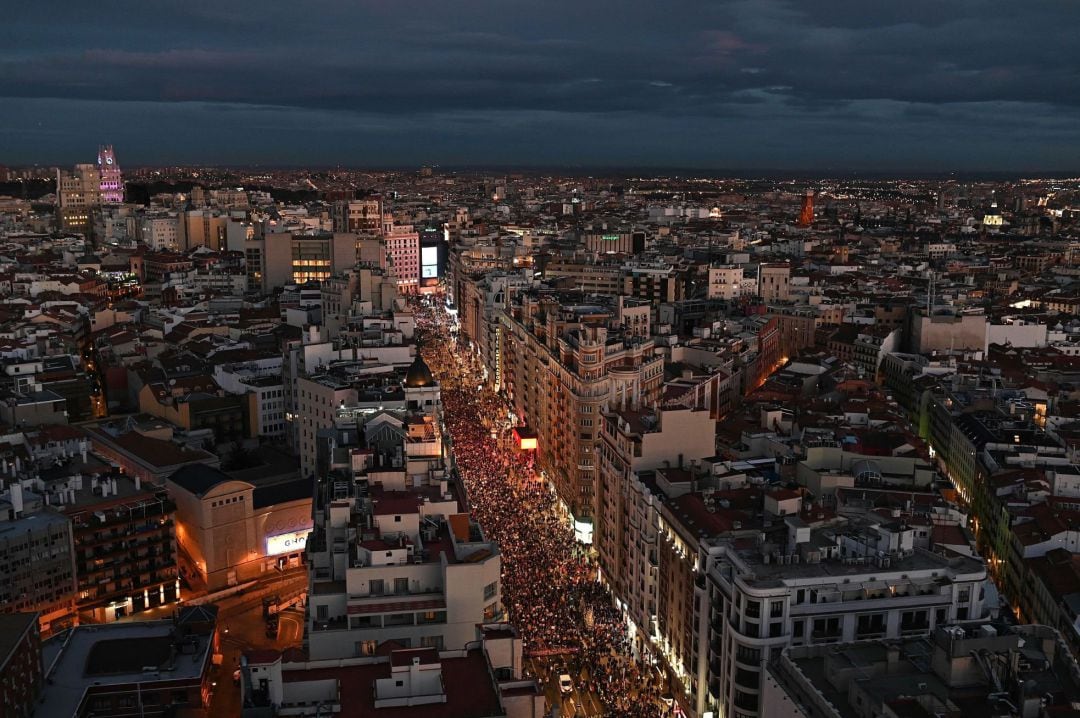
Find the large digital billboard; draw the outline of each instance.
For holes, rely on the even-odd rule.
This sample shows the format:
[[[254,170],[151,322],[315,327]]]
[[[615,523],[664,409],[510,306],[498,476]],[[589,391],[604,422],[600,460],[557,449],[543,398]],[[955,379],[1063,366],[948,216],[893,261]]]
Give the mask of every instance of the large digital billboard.
[[[438,246],[423,246],[421,249],[421,278],[438,278]]]
[[[296,552],[304,549],[311,528],[301,530],[267,537],[266,540],[266,555],[271,556]]]

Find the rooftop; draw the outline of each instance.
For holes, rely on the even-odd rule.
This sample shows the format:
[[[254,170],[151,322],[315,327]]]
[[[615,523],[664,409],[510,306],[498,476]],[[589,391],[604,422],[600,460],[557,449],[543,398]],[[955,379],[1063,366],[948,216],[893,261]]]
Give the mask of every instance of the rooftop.
[[[367,718],[384,714],[393,718],[430,718],[433,714],[445,718],[487,718],[504,715],[483,649],[475,649],[460,657],[444,657],[440,659],[445,701],[434,706],[430,704],[387,708],[375,706],[377,680],[390,678],[395,656],[392,652],[389,661],[333,668],[317,668],[305,670],[290,670],[288,665],[283,665],[283,682],[288,683],[325,680],[337,680],[340,686],[339,701],[342,712],[334,714],[338,718]]]
[[[96,686],[148,684],[164,681],[194,681],[200,679],[210,659],[210,634],[187,636],[188,644],[178,651],[174,623],[170,621],[116,623],[75,628],[46,642],[43,653],[49,685],[38,708],[39,714],[45,716],[74,716],[87,691]]]
[[[933,636],[888,641],[867,641],[838,645],[789,647],[780,661],[769,668],[790,698],[803,707],[811,703],[826,710],[814,710],[814,714],[847,718],[882,713],[884,704],[901,716],[981,714],[1000,716],[1038,715],[1042,705],[1061,706],[1066,711],[1055,715],[1076,715],[1069,707],[1080,695],[1077,683],[1078,668],[1056,631],[1037,625],[1014,627],[987,624],[962,628],[955,626],[938,629]],[[915,705],[932,708],[928,713],[915,710]],[[984,657],[972,665],[971,654]],[[1036,712],[1025,710],[1032,701]]]
[[[9,659],[12,652],[27,631],[37,626],[38,614],[33,612],[0,614],[0,669],[3,669]]]

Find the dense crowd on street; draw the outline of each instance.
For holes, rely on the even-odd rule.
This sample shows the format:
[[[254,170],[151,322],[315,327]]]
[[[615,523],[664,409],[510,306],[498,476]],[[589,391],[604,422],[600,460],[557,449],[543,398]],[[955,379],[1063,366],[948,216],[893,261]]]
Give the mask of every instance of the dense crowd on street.
[[[432,307],[417,306],[417,330],[422,353],[441,386],[444,419],[452,443],[454,459],[467,493],[470,509],[487,536],[498,543],[502,557],[502,592],[508,617],[521,633],[527,654],[561,655],[567,668],[582,684],[578,687],[598,698],[607,717],[648,718],[670,715],[671,707],[661,700],[662,686],[652,670],[632,659],[627,626],[605,587],[597,579],[597,569],[586,548],[577,542],[572,529],[559,515],[555,498],[542,480],[537,479],[532,452],[514,452],[504,443],[507,411],[504,399],[482,386],[474,356],[452,340],[448,314]]]

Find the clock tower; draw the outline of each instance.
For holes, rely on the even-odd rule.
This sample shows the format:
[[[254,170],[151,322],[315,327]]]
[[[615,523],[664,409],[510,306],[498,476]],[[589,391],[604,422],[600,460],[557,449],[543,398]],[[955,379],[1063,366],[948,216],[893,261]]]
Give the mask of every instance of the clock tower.
[[[124,202],[124,186],[121,171],[112,146],[108,145],[100,146],[97,160],[100,177],[100,190],[102,204],[118,204]]]

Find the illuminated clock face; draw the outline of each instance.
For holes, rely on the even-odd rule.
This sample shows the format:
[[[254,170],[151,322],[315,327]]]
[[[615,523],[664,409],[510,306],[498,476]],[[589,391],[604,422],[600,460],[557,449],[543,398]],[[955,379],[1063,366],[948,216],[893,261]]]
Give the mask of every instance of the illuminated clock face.
[[[109,157],[106,157],[106,164],[111,165],[112,165],[114,160],[113,159],[111,156],[107,156]]]

